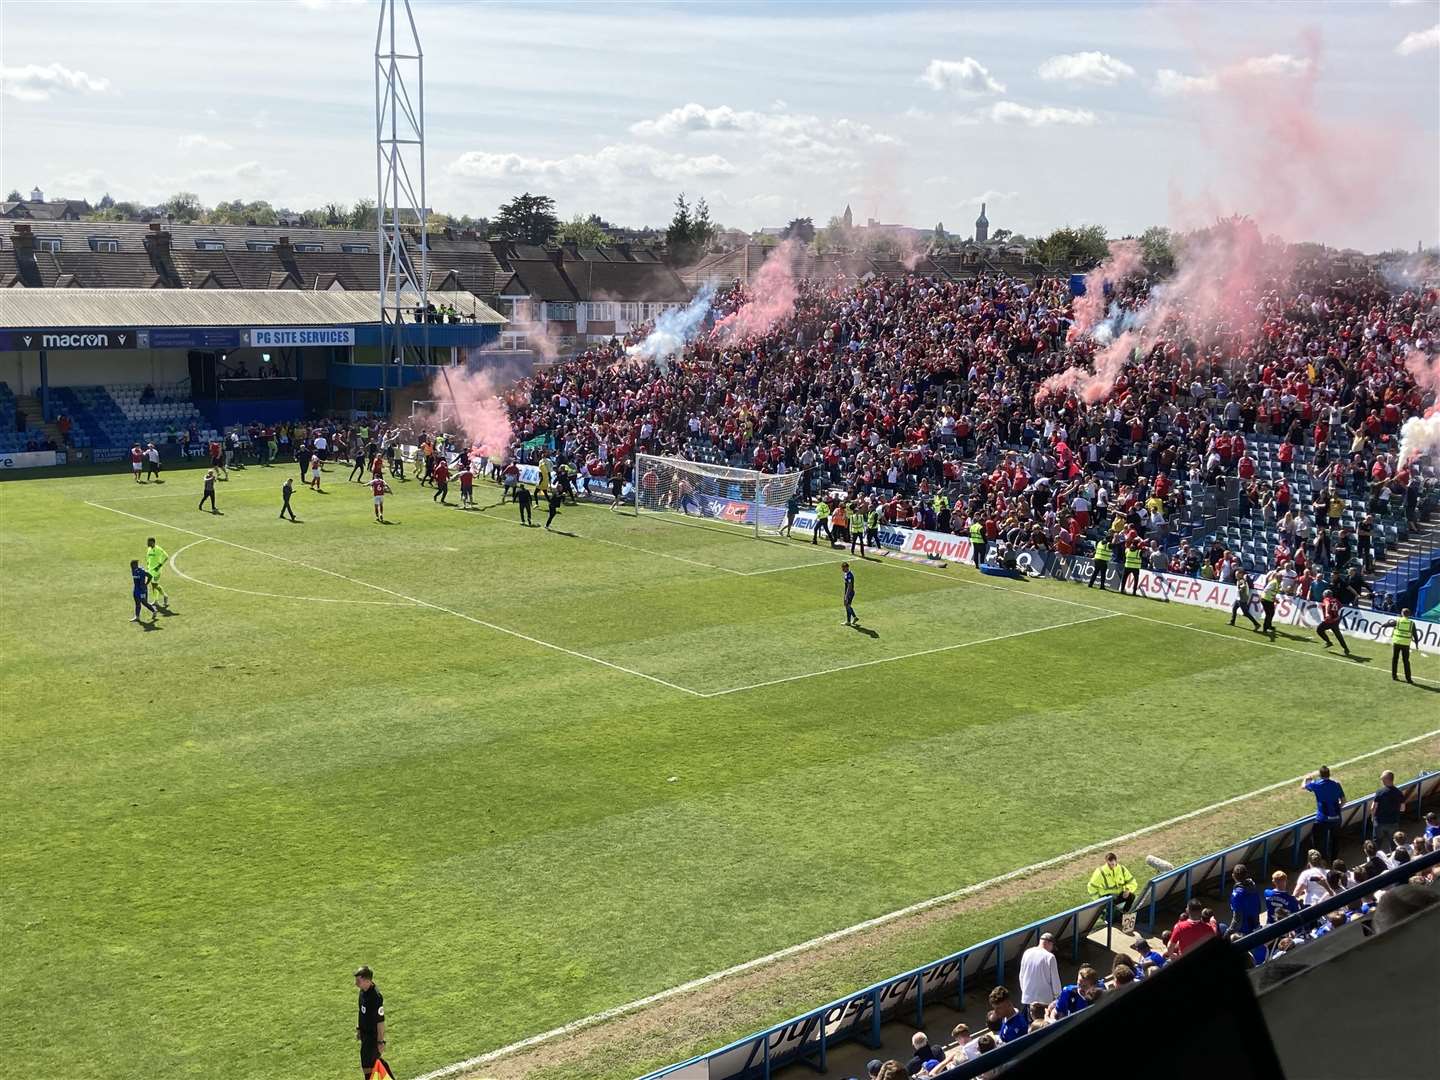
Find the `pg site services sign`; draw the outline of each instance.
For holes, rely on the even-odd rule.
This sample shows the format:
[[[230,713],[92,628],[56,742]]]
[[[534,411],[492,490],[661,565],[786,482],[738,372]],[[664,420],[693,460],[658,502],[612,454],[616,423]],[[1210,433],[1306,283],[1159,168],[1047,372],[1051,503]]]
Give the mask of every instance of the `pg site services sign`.
[[[337,347],[351,346],[355,344],[355,327],[293,327],[289,328],[252,328],[248,332],[249,345],[254,348]]]

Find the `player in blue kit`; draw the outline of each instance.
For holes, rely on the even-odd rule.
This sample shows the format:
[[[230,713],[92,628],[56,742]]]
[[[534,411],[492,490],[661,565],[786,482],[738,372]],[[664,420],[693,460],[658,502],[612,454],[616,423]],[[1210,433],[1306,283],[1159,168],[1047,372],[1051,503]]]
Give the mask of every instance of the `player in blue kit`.
[[[132,595],[134,602],[134,616],[131,621],[139,623],[142,607],[150,611],[152,624],[156,621],[158,614],[156,607],[148,601],[148,592],[151,579],[151,575],[140,565],[139,560],[131,560],[132,586]]]
[[[844,562],[840,565],[843,572],[843,599],[846,615],[845,625],[859,625],[858,617],[853,608],[853,602],[855,594],[855,579],[848,562]]]

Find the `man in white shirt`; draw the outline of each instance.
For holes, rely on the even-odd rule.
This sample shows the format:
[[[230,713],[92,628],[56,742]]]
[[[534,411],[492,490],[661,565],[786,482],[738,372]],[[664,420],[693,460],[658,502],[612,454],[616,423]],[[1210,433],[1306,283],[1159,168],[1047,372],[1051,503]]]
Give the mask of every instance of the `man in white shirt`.
[[[1062,990],[1062,985],[1058,971],[1058,963],[1054,954],[1054,936],[1048,932],[1041,935],[1039,943],[1025,950],[1020,960],[1020,986],[1022,1003],[1027,1007],[1035,1002],[1047,1006],[1056,999]]]

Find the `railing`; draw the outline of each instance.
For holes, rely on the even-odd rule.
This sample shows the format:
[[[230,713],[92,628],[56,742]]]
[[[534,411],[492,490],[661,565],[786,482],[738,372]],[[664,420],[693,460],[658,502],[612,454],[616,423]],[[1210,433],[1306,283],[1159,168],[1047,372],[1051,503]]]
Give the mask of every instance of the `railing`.
[[[1078,960],[1081,940],[1103,920],[1107,923],[1107,948],[1113,921],[1113,899],[1107,898],[1081,905],[1001,935],[852,993],[769,1029],[647,1075],[641,1080],[677,1080],[700,1075],[712,1080],[768,1080],[776,1069],[803,1062],[824,1072],[829,1050],[853,1038],[876,1050],[882,1046],[881,1028],[887,1021],[909,1018],[922,1029],[926,1004],[943,1003],[963,1010],[966,988],[983,976],[989,986],[1004,984],[1007,965],[1048,931],[1059,941],[1071,938],[1072,959]],[[1149,932],[1154,930],[1158,907],[1181,894],[1187,902],[1199,886],[1224,879],[1241,862],[1261,868],[1257,880],[1266,879],[1271,859],[1283,851],[1290,866],[1298,865],[1315,823],[1312,816],[1277,828],[1152,878],[1141,890],[1135,906]],[[963,1080],[993,1069],[1056,1028],[1051,1025],[944,1074],[944,1080]],[[1424,800],[1440,794],[1440,771],[1426,773],[1400,786],[1407,794],[1407,812],[1423,817]],[[1341,830],[1366,825],[1373,794],[1344,805]]]
[[[1006,967],[1048,931],[1060,942],[1070,938],[1073,959],[1078,959],[1081,941],[1103,920],[1113,922],[1113,898],[1106,898],[1076,907],[990,939],[841,998],[756,1035],[746,1037],[717,1050],[649,1074],[644,1080],[679,1079],[702,1067],[710,1080],[769,1080],[774,1070],[803,1062],[824,1072],[830,1048],[853,1038],[872,1048],[881,1048],[883,1023],[905,1016],[912,1018],[917,1028],[922,1026],[927,1003],[962,1008],[967,987],[973,988],[976,978],[985,977],[985,985],[1003,984]]]

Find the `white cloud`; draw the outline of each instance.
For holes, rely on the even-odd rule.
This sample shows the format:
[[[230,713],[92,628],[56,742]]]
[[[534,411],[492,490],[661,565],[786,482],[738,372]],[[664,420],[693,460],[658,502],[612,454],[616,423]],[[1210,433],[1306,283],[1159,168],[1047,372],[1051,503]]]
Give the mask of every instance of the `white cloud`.
[[[29,65],[17,67],[0,67],[0,93],[25,102],[47,101],[54,93],[98,94],[106,92],[110,85],[109,80],[101,77],[93,77],[85,72],[71,69],[59,63],[44,65]]]
[[[1300,76],[1311,70],[1312,62],[1309,58],[1302,58],[1283,53],[1276,53],[1265,56],[1248,58],[1221,70],[1218,74],[1210,73],[1191,75],[1168,69],[1157,70],[1153,91],[1162,96],[1180,96],[1214,93],[1225,80]]]
[[[903,117],[909,120],[928,122],[935,120],[935,113],[912,106],[902,112]]]
[[[264,130],[269,126],[270,120],[270,115],[268,110],[261,109],[252,116],[250,123],[252,127],[258,130]]]
[[[1218,79],[1212,75],[1189,75],[1167,68],[1157,71],[1154,86],[1155,92],[1163,96],[1180,96],[1198,93],[1210,93],[1218,89]]]
[[[638,144],[613,144],[605,147],[593,154],[575,154],[560,158],[546,159],[513,153],[467,152],[450,164],[447,171],[456,178],[486,181],[521,179],[569,184],[586,183],[616,186],[628,182],[681,182],[735,175],[738,170],[724,157],[717,155],[689,156]]]
[[[1038,75],[1044,81],[1063,81],[1106,86],[1114,85],[1121,80],[1134,77],[1136,73],[1132,66],[1107,54],[1096,51],[1051,56],[1038,67]]]
[[[979,206],[983,204],[992,204],[1008,202],[1018,198],[1018,192],[989,189],[979,194],[961,201],[963,205]]]
[[[843,142],[878,144],[894,143],[899,141],[867,125],[844,118],[825,120],[811,114],[795,114],[773,109],[769,112],[737,110],[725,105],[709,107],[692,102],[668,111],[653,119],[642,120],[630,126],[631,133],[640,137],[668,137],[702,133],[747,133],[782,141],[804,138],[820,138]]]
[[[201,133],[191,133],[180,136],[178,140],[178,148],[183,152],[224,152],[233,150],[232,146],[222,140],[216,139]]]
[[[223,185],[232,190],[240,189],[245,197],[250,198],[275,192],[280,182],[290,175],[286,170],[272,168],[254,160],[240,163],[230,167],[209,168],[192,171],[179,178],[177,182],[185,187],[208,186],[219,187]]]
[[[1307,58],[1298,58],[1288,54],[1277,53],[1262,57],[1249,58],[1238,65],[1238,73],[1253,76],[1261,76],[1282,75],[1291,76],[1303,74],[1310,69],[1311,61]]]
[[[1083,109],[1071,109],[1049,106],[1032,107],[1009,101],[1002,101],[996,103],[987,110],[989,118],[996,123],[1018,123],[1033,127],[1052,125],[1070,125],[1089,126],[1096,123],[1097,117],[1093,112]]]
[[[1157,70],[1154,86],[1155,92],[1163,96],[1180,96],[1198,93],[1210,93],[1218,89],[1218,79],[1212,75],[1189,75],[1167,68]]]
[[[971,57],[965,57],[959,61],[932,60],[919,77],[920,83],[937,92],[949,92],[962,95],[975,96],[1005,92],[1005,86],[992,77],[988,69]]]
[[[1410,55],[1440,47],[1440,22],[1437,25],[1426,30],[1412,32],[1400,41],[1395,48],[1395,52],[1401,55]]]

